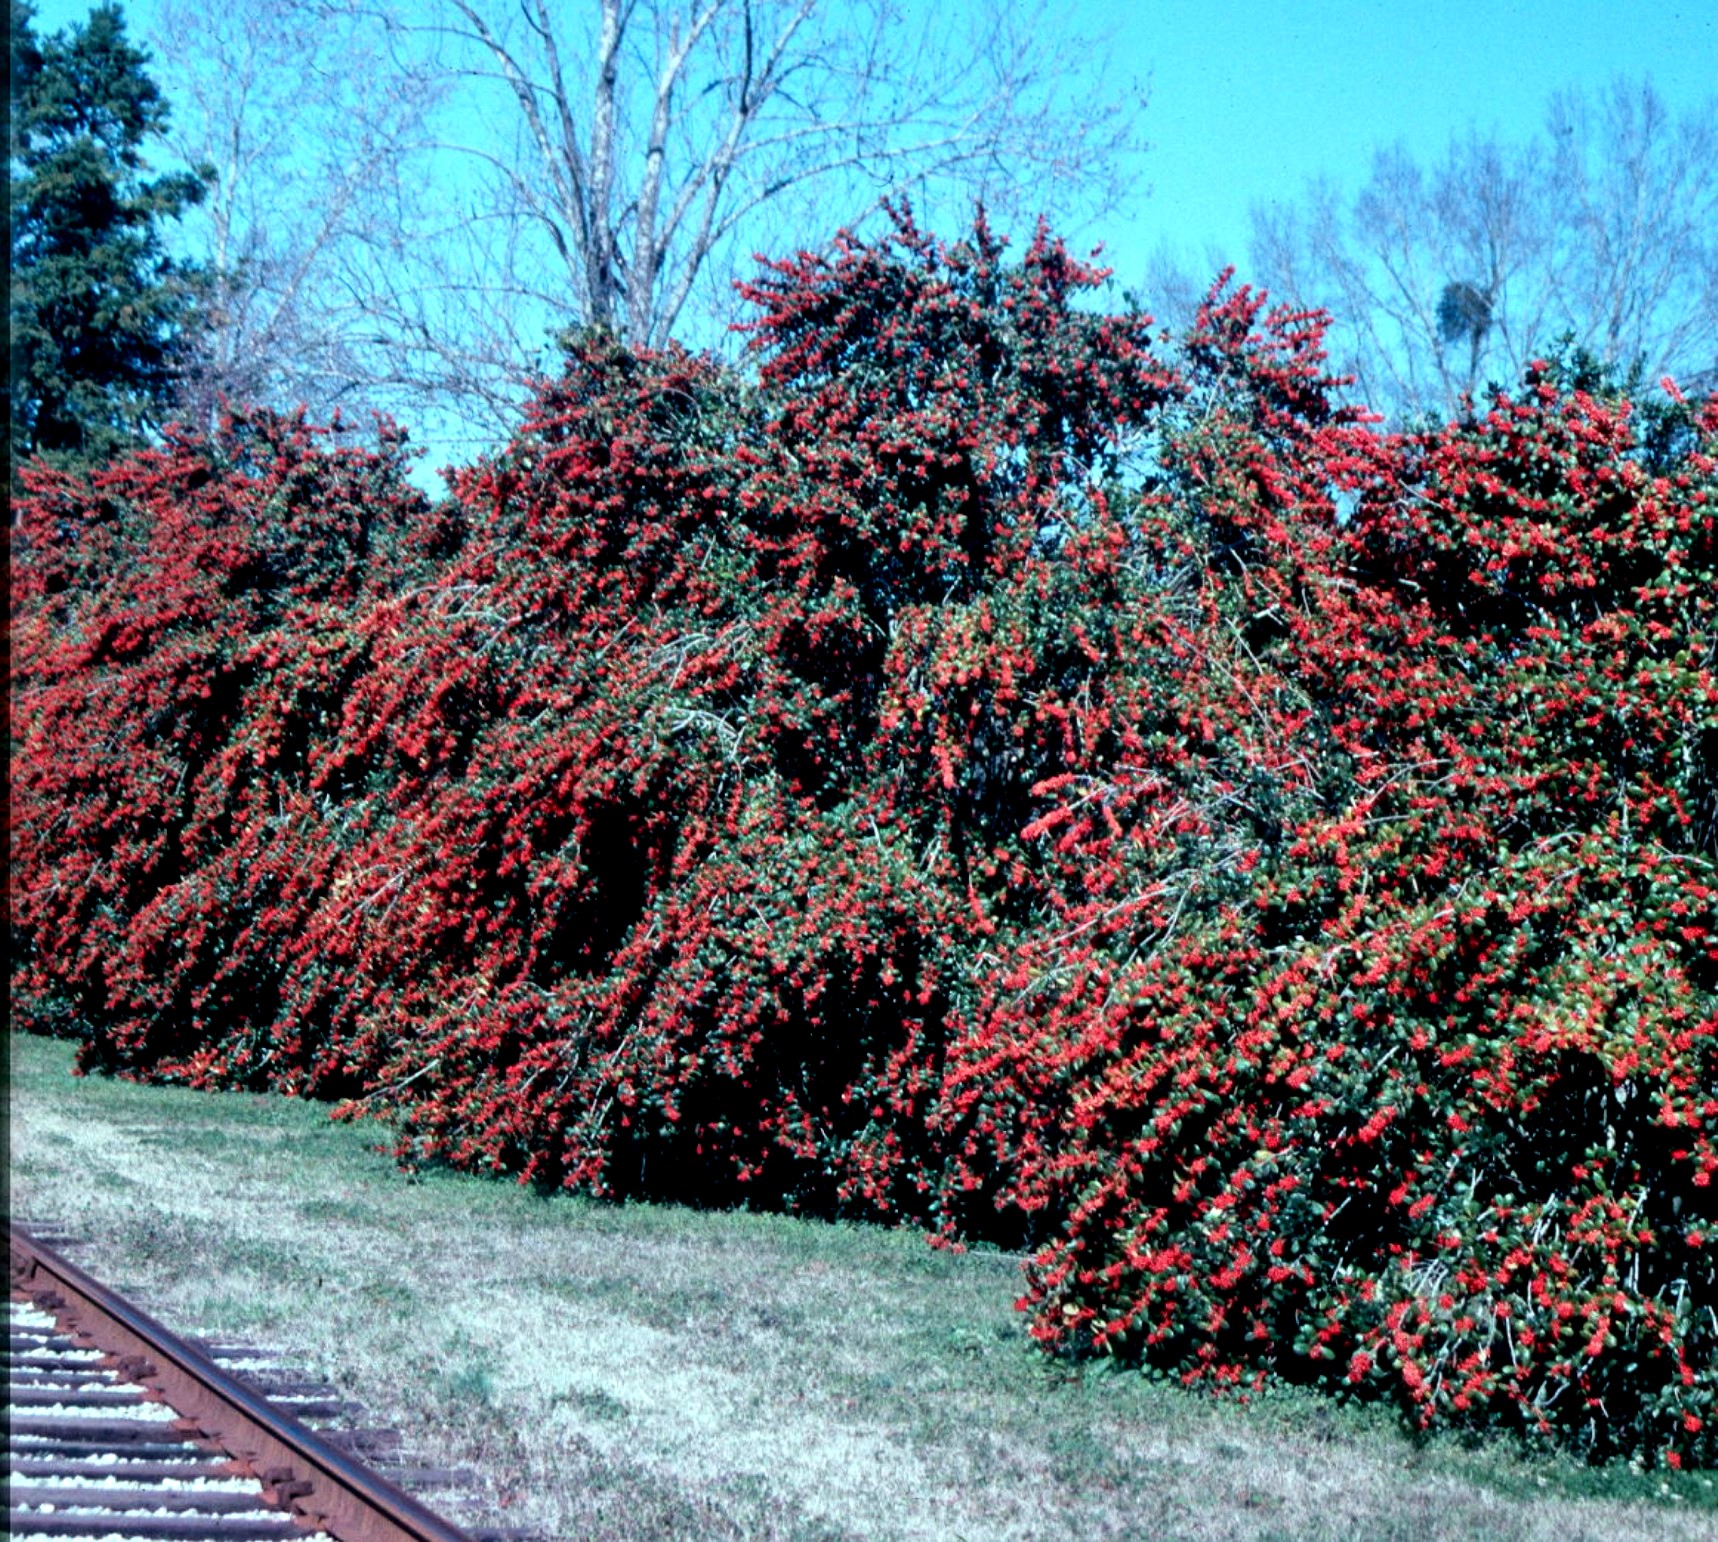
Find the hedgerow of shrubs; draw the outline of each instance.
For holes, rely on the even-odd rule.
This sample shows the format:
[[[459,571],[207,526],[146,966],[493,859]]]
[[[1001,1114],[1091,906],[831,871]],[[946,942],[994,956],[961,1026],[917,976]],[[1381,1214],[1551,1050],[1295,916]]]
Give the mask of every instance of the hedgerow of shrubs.
[[[753,285],[748,367],[581,334],[503,452],[460,473],[434,508],[406,483],[396,435],[371,452],[260,413],[83,475],[29,471],[13,551],[13,1003],[34,1026],[79,1037],[83,1066],[205,1086],[281,1087],[393,1120],[401,1155],[592,1192],[865,1216],[1030,1250],[1025,1307],[1048,1350],[1112,1355],[1220,1388],[1276,1376],[1397,1402],[1421,1426],[1506,1427],[1589,1454],[1710,1465],[1718,1378],[1718,403],[1641,403],[1565,361],[1440,430],[1391,436],[1339,402],[1320,350],[1321,322],[1224,283],[1173,346],[1141,315],[1092,307],[1102,277],[1041,230],[1019,261],[984,226],[946,246],[901,219],[890,237],[767,265]]]

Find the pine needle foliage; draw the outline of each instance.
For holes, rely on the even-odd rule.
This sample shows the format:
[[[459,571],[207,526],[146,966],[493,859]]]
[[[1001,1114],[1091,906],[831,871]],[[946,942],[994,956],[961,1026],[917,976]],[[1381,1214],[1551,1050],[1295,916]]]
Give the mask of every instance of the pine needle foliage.
[[[9,448],[15,464],[30,455],[100,463],[160,427],[170,406],[185,352],[195,335],[205,283],[200,269],[167,255],[162,227],[203,198],[205,179],[191,171],[150,176],[144,150],[167,126],[168,109],[147,73],[148,56],[129,42],[118,6],[98,5],[86,22],[44,39],[36,34],[28,0],[12,0],[10,27],[11,411]]]

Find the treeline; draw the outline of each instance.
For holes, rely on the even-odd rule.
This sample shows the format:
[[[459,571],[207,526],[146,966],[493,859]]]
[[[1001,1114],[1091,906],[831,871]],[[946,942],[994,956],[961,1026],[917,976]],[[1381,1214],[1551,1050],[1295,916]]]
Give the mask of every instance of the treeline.
[[[1276,1376],[1397,1402],[1418,1424],[1509,1428],[1602,1457],[1711,1464],[1718,1347],[1718,401],[1629,400],[1578,356],[1534,363],[1523,383],[1442,429],[1393,436],[1337,402],[1318,319],[1221,284],[1173,346],[1141,315],[1092,308],[1099,277],[1042,230],[1018,260],[984,227],[947,246],[900,218],[889,237],[768,265],[753,285],[746,367],[581,333],[508,444],[431,504],[404,479],[402,447],[252,412],[88,469],[25,469],[13,577],[13,1005],[27,1024],[78,1038],[86,1070],[321,1096],[395,1122],[401,1156],[597,1193],[874,1218],[1031,1250],[1027,1308],[1048,1351],[1109,1354],[1220,1387]]]
[[[732,282],[758,252],[786,252],[839,226],[875,233],[883,199],[908,192],[931,228],[958,228],[976,202],[1018,232],[1046,213],[1059,230],[1139,240],[1149,107],[1121,78],[1131,49],[1081,33],[1081,5],[969,0],[930,12],[877,0],[598,1],[575,7],[493,0],[230,0],[218,9],[151,0],[146,53],[114,4],[93,5],[88,20],[43,36],[28,0],[11,0],[12,434],[14,453],[99,459],[179,418],[213,429],[222,400],[360,417],[381,409],[456,463],[505,441],[537,375],[556,372],[563,328],[598,324],[636,346],[726,347],[735,311]],[[1567,336],[1625,378],[1718,379],[1718,97],[1665,99],[1644,79],[1576,83],[1548,102],[1542,133],[1524,141],[1466,125],[1430,160],[1399,145],[1255,208],[1248,250],[1174,254],[1201,233],[1164,227],[1157,261],[1117,275],[1179,329],[1228,263],[1296,309],[1329,311],[1335,372],[1356,377],[1347,395],[1403,425],[1427,412],[1448,418]]]

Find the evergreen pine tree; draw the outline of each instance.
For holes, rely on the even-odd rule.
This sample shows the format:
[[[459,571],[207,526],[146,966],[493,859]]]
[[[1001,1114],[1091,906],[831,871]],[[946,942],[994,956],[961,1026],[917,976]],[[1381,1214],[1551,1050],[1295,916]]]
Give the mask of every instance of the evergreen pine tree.
[[[101,461],[157,424],[170,402],[179,362],[195,333],[204,281],[201,269],[168,256],[161,227],[204,196],[203,176],[188,171],[148,178],[141,148],[165,127],[169,110],[145,69],[149,56],[128,41],[119,7],[99,5],[84,25],[38,38],[29,0],[11,0],[10,216],[11,220],[9,448],[14,461],[34,453],[69,461]]]

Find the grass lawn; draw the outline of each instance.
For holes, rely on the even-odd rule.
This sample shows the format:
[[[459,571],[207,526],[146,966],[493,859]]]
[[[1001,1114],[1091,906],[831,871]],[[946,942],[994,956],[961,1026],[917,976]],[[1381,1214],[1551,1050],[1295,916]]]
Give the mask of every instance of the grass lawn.
[[[496,1518],[561,1538],[1543,1538],[1563,1542],[1718,1538],[1714,1476],[1584,1470],[1564,1461],[1410,1441],[1389,1420],[1286,1393],[1244,1407],[1212,1402],[1136,1375],[1052,1366],[1032,1351],[1014,1311],[1019,1263],[997,1252],[935,1253],[918,1235],[759,1216],[542,1198],[511,1185],[436,1174],[409,1180],[375,1149],[377,1128],[331,1125],[323,1108],[277,1097],[202,1094],[69,1076],[69,1044],[10,1035],[11,1213],[59,1222],[90,1241],[75,1257],[101,1279],[140,1291],[170,1328],[263,1341],[335,1381],[431,1460],[481,1468]]]

